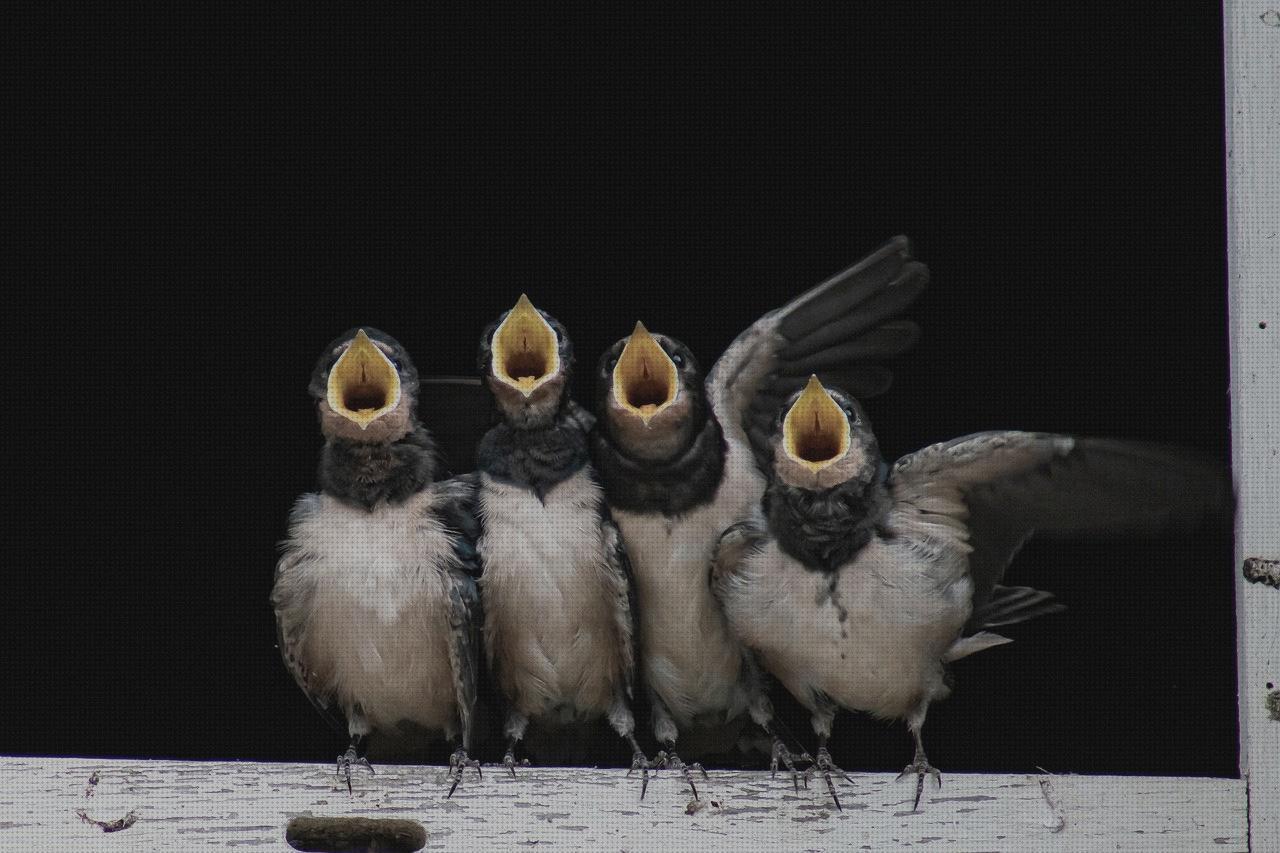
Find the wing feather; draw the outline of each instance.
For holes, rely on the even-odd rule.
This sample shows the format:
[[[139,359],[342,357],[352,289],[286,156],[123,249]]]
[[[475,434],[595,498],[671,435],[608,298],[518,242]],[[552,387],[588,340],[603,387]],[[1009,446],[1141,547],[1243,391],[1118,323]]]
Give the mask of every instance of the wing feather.
[[[1017,551],[1032,533],[1065,536],[1084,534],[1153,535],[1175,528],[1195,529],[1209,521],[1229,519],[1233,502],[1225,466],[1191,450],[1154,444],[1025,432],[984,432],[933,445],[905,457],[893,466],[888,482],[897,513],[908,513],[913,524],[940,525],[968,536],[970,573],[974,582],[974,611],[991,624],[1009,624],[1017,614],[1039,615],[1046,601],[1024,601],[1025,606],[991,609],[992,595]]]
[[[864,399],[886,391],[893,374],[877,361],[899,355],[915,343],[920,329],[912,322],[896,318],[921,293],[929,281],[928,269],[912,257],[908,238],[899,236],[847,269],[763,317],[736,338],[714,366],[707,379],[708,400],[729,441],[750,445],[760,468],[768,472],[771,452],[769,439],[775,418],[783,401],[814,372],[825,382]]]

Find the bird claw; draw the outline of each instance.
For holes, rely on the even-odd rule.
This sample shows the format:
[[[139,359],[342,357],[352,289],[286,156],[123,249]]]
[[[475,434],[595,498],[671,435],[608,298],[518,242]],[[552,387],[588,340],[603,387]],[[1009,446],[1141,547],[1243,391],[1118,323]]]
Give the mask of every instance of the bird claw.
[[[792,755],[783,742],[775,737],[772,749],[770,763],[771,778],[775,778],[780,760],[790,773],[795,791],[799,793],[799,775],[795,763],[796,757]],[[812,764],[812,758],[805,752],[800,756],[800,760],[807,760]],[[805,783],[807,789],[808,781],[806,774]]]
[[[352,793],[351,766],[362,766],[374,775],[374,769],[366,757],[358,755],[354,745],[349,747],[346,752],[336,758],[336,774],[339,779],[345,778],[349,793]]]
[[[628,778],[637,769],[642,770],[642,787],[640,800],[644,800],[649,780],[649,770],[653,766],[644,755],[642,752],[636,752],[633,755],[632,765],[627,774]]]
[[[483,776],[480,762],[469,757],[465,749],[459,748],[450,755],[449,762],[449,776],[453,781],[446,799],[451,798],[462,779],[466,767],[471,767],[475,769],[478,777],[482,780]]]
[[[703,778],[709,780],[709,776],[701,764],[696,762],[691,765],[686,765],[672,748],[670,753],[664,750],[657,753],[655,769],[665,769],[669,768],[679,770],[683,773],[684,777],[692,792],[695,801],[699,800],[699,796],[691,774],[690,770],[695,769],[702,773]]]
[[[913,773],[917,776],[916,791],[913,807],[913,811],[917,811],[922,794],[926,776],[932,776],[939,790],[942,785],[941,775],[939,770],[930,765],[924,755],[920,753],[911,764],[907,765],[894,781],[900,781]]]
[[[843,812],[843,808],[836,793],[835,787],[831,778],[831,773],[834,772],[852,785],[853,779],[833,762],[828,751],[825,747],[821,747],[818,751],[817,759],[805,770],[806,788],[808,778],[815,770],[821,771],[829,792],[838,810]]]
[[[528,759],[523,759],[517,762],[512,751],[508,750],[504,756],[502,763],[510,772],[514,780],[516,778],[515,767],[517,766],[528,767],[532,765]]]

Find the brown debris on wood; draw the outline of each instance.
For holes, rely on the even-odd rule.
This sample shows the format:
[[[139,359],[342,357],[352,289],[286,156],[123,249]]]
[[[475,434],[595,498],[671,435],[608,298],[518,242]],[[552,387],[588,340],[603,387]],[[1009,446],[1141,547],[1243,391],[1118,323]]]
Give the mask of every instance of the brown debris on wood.
[[[115,832],[127,829],[135,824],[138,818],[136,811],[131,811],[123,817],[119,819],[111,821],[104,821],[91,818],[83,809],[77,809],[76,814],[85,822],[96,826],[106,833]]]

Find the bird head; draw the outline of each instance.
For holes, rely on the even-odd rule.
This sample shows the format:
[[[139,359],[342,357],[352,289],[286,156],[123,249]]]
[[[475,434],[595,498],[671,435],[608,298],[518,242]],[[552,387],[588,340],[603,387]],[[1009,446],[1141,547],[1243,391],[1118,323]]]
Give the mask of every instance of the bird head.
[[[774,473],[785,485],[813,491],[825,490],[848,483],[868,486],[876,479],[881,461],[877,442],[865,415],[857,401],[836,388],[826,389],[816,376],[811,376],[806,386],[791,396],[779,416],[774,433]]]
[[[391,336],[370,327],[349,330],[330,343],[319,359],[312,375],[309,391],[316,401],[322,431],[325,435],[363,443],[384,443],[399,440],[413,429],[418,374],[404,348]]]
[[[564,327],[550,315],[534,307],[526,295],[522,294],[514,307],[501,315],[484,333],[480,348],[479,367],[506,421],[513,426],[523,428],[543,426],[551,422],[559,408],[566,389],[573,358],[572,347]]]
[[[665,335],[651,333],[638,321],[631,335],[616,342],[599,360],[597,372],[597,410],[614,442],[632,457],[658,462],[674,459],[690,444],[705,420],[703,379],[693,355],[685,345]]]

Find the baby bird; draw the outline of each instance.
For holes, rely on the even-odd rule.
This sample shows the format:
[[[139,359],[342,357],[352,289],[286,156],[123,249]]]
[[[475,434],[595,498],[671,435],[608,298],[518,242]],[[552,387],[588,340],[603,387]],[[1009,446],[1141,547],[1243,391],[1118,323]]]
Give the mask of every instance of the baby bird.
[[[658,763],[680,769],[697,798],[690,771],[675,751],[681,732],[731,745],[748,717],[773,737],[772,768],[781,760],[795,773],[790,754],[775,730],[772,708],[753,662],[729,630],[710,585],[711,559],[721,533],[758,506],[765,492],[768,470],[768,439],[776,409],[815,370],[870,395],[886,389],[891,376],[880,362],[910,348],[919,333],[914,323],[897,318],[928,282],[928,269],[913,258],[907,238],[899,236],[849,268],[757,320],[733,342],[705,377],[688,346],[669,336],[650,333],[641,323],[601,357],[596,373],[598,424],[592,436],[593,459],[602,474],[611,511],[624,537],[637,582],[641,659],[653,711],[653,731],[663,748]]]
[[[567,390],[573,347],[562,325],[523,296],[483,333],[479,366],[503,419],[484,436],[477,449],[478,505],[482,530],[478,548],[483,574],[480,584],[485,614],[484,637],[489,662],[508,707],[505,729],[508,741],[504,762],[514,773],[515,749],[531,719],[555,725],[580,723],[604,717],[632,749],[632,769],[643,770],[642,798],[647,787],[649,764],[635,738],[631,706],[635,679],[633,590],[627,556],[588,455],[587,436],[594,419],[571,399]]]
[[[432,483],[435,466],[433,441],[415,415],[418,373],[401,345],[383,332],[366,327],[340,336],[323,352],[309,382],[325,441],[319,472],[319,492],[302,496],[294,506],[271,597],[283,661],[316,709],[349,734],[349,747],[336,761],[350,791],[352,765],[373,768],[359,750],[373,731],[394,736],[412,725],[442,735],[457,746],[450,759],[451,796],[466,766],[479,767],[468,755],[476,697],[480,621],[473,507],[476,486],[472,478]]]
[[[826,748],[837,708],[865,711],[882,718],[905,719],[915,741],[914,759],[902,772],[917,776],[915,808],[919,803],[926,775],[940,776],[927,760],[921,734],[929,704],[950,694],[944,676],[946,664],[1009,640],[985,629],[1021,621],[1061,608],[1045,592],[999,586],[1007,566],[1033,531],[1148,533],[1175,525],[1188,529],[1230,506],[1230,489],[1223,472],[1186,452],[1130,442],[1025,432],[984,432],[926,447],[885,468],[867,419],[854,399],[811,378],[803,392],[789,401],[773,430],[771,481],[759,513],[727,530],[719,542],[714,569],[715,589],[734,633],[809,711],[819,745],[816,762],[838,807],[830,773],[836,769]]]

